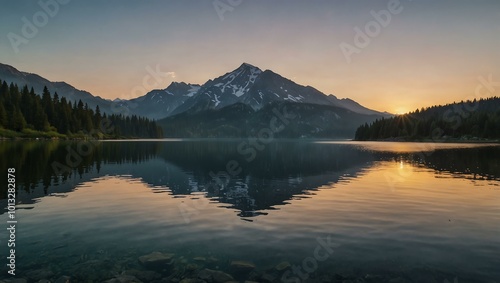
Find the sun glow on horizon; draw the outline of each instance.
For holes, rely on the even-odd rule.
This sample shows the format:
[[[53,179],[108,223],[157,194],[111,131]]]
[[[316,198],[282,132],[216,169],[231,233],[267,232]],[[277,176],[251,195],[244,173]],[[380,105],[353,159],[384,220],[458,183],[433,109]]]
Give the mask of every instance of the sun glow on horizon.
[[[394,113],[398,115],[400,115],[408,113],[410,111],[405,107],[399,107],[395,109]]]

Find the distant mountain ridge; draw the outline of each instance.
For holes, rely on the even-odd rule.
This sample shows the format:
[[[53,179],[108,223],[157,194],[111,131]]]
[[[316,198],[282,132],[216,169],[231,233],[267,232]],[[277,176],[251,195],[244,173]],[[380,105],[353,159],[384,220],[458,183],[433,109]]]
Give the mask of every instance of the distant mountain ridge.
[[[347,99],[338,100],[333,94],[328,96],[314,88],[310,86],[302,86],[269,70],[263,71],[257,67],[247,63],[243,63],[240,67],[213,80],[210,80],[201,86],[197,94],[193,96],[171,113],[173,115],[181,113],[189,110],[193,112],[210,109],[220,109],[235,103],[242,103],[250,106],[252,109],[257,110],[272,102],[288,102],[305,103],[323,105],[330,105],[348,109],[359,114],[389,116],[392,114],[375,111],[362,106],[353,100]]]
[[[173,82],[165,89],[158,89],[150,91],[146,95],[126,101],[124,101],[123,106],[131,108],[131,112],[141,116],[143,116],[154,119],[160,119],[169,116],[180,106],[184,104],[184,102],[196,94],[200,90],[200,85],[194,84],[189,84],[181,82]]]
[[[34,88],[36,93],[41,93],[44,86],[73,102],[80,100],[94,109],[98,104],[102,112],[111,112],[121,108],[126,108],[128,113],[143,116],[154,119],[160,119],[190,110],[192,112],[209,109],[219,109],[235,103],[244,103],[256,110],[260,109],[267,104],[275,101],[305,103],[336,106],[348,109],[359,114],[390,116],[389,113],[375,111],[362,106],[350,99],[339,99],[332,95],[326,95],[310,86],[302,86],[269,70],[264,71],[248,63],[244,63],[236,69],[201,85],[181,82],[173,82],[167,88],[153,90],[140,97],[128,100],[118,100],[113,101],[96,96],[86,91],[80,90],[64,82],[52,82],[36,74],[20,71],[11,66],[0,63],[0,78],[5,81],[12,82],[20,86],[27,85]]]
[[[353,112],[347,109],[335,106],[284,101],[276,101],[265,105],[262,109],[255,110],[245,103],[237,103],[218,109],[210,109],[193,112],[188,111],[159,120],[158,123],[163,129],[165,137],[217,138],[222,137],[236,138],[253,137],[265,140],[276,138],[334,138],[349,139],[353,137],[355,130],[358,126],[381,118],[379,115],[366,115]]]
[[[291,137],[320,137],[332,136],[352,137],[357,126],[384,117],[391,117],[389,113],[371,110],[350,99],[339,99],[332,94],[327,95],[313,87],[300,85],[270,70],[262,70],[248,63],[243,63],[236,69],[216,78],[212,79],[201,85],[182,82],[172,82],[166,89],[155,89],[140,97],[127,100],[118,99],[112,100],[100,98],[63,82],[52,82],[38,75],[20,71],[9,65],[0,64],[0,79],[23,86],[33,87],[36,93],[40,94],[45,85],[52,92],[74,103],[80,100],[94,110],[97,105],[102,112],[110,114],[132,114],[161,121],[165,129],[172,129],[171,135],[184,134],[191,136],[200,136],[195,131],[200,128],[191,122],[182,120],[189,119],[213,128],[206,128],[199,131],[211,136],[242,136],[254,133],[258,126],[264,123],[264,117],[269,117],[271,107],[286,105],[297,110],[301,119],[280,135]],[[235,130],[239,126],[234,123],[235,131],[226,130],[230,122],[224,124],[226,114],[247,125],[247,131]],[[214,124],[201,118],[218,117]],[[187,127],[185,131],[173,130],[180,125]],[[165,131],[165,136],[169,137],[169,132]],[[238,109],[243,112],[236,115]],[[222,111],[215,115],[214,111]]]
[[[0,79],[7,82],[16,84],[20,87],[27,85],[31,88],[32,86],[36,94],[41,94],[45,85],[51,93],[57,92],[59,96],[63,96],[71,102],[77,102],[81,99],[83,103],[87,103],[93,110],[98,104],[101,109],[101,111],[111,113],[111,100],[104,99],[98,96],[95,96],[88,92],[83,90],[79,90],[65,82],[52,82],[36,74],[20,71],[11,66],[0,63]]]

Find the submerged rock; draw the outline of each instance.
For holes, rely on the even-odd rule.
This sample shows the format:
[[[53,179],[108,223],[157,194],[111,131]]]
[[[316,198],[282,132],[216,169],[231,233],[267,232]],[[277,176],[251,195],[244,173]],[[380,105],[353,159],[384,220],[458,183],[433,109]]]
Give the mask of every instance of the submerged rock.
[[[200,279],[192,278],[184,278],[186,279],[182,279],[179,283],[205,283],[206,281]]]
[[[291,264],[287,261],[284,261],[280,263],[275,266],[275,269],[280,272],[288,269],[291,268]]]
[[[221,271],[217,271],[212,274],[213,280],[216,283],[222,283],[235,280],[234,279],[231,275],[230,275]]]
[[[207,269],[205,269],[201,270],[198,274],[198,276],[200,279],[208,281],[212,279],[212,275],[211,270]]]
[[[64,276],[60,276],[55,282],[56,283],[70,283],[71,281],[71,277],[63,275]]]
[[[187,264],[188,262],[188,260],[182,256],[178,258],[178,262],[182,264]]]
[[[202,269],[198,274],[198,278],[206,281],[218,283],[224,283],[229,281],[233,281],[234,279],[232,276],[224,272],[216,270],[206,269]]]
[[[112,278],[114,275],[112,271],[113,265],[111,261],[107,260],[89,260],[89,261],[78,264],[72,267],[67,273],[71,273],[74,281],[98,281],[104,278]]]
[[[409,278],[414,282],[439,283],[444,282],[441,280],[436,279],[441,277],[439,273],[432,269],[424,267],[425,268],[417,268],[413,269],[407,273],[406,272],[406,277]]]
[[[0,281],[0,282],[11,283],[27,283],[27,280],[23,278],[15,278],[13,279],[3,279],[3,281]]]
[[[409,283],[411,282],[403,278],[399,277],[398,278],[394,278],[390,280],[389,279],[389,283]]]
[[[173,259],[175,255],[170,253],[153,252],[149,254],[139,257],[139,262],[144,266],[147,268],[152,268],[152,269],[164,267],[169,266],[173,264],[174,259]]]
[[[204,257],[198,256],[199,257],[194,257],[193,260],[197,262],[205,262],[208,260]]]
[[[33,280],[38,281],[38,280],[47,279],[53,276],[54,276],[54,274],[51,270],[45,269],[40,269],[36,270],[33,270],[26,273],[26,275],[29,279]]]
[[[199,267],[197,264],[189,263],[191,264],[187,264],[186,267],[186,271],[191,272],[196,270],[200,268]]]
[[[256,282],[259,281],[260,278],[262,274],[259,273],[258,270],[254,270],[250,272],[247,277],[246,280],[252,282],[252,281]]]
[[[219,260],[216,258],[212,256],[211,256],[206,259],[207,263],[217,263]]]
[[[126,275],[134,276],[138,279],[142,281],[148,282],[159,279],[162,277],[161,274],[153,271],[145,270],[140,270],[132,269],[124,272],[124,275]]]
[[[253,263],[245,261],[231,261],[230,266],[232,270],[237,273],[247,273],[255,269],[256,266]]]
[[[141,281],[134,276],[130,275],[120,275],[112,279],[105,281],[105,283],[142,283],[142,281]]]
[[[387,282],[384,277],[383,277],[379,275],[367,274],[364,278],[364,280],[368,283],[383,283]]]
[[[261,280],[264,282],[273,282],[278,278],[275,275],[267,273],[266,273],[262,275]]]

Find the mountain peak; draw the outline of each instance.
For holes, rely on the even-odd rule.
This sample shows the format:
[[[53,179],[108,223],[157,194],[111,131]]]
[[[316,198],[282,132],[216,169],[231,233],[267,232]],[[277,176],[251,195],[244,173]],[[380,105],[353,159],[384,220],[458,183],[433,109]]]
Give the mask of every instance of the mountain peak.
[[[270,70],[262,70],[248,62],[243,62],[239,67],[202,85],[179,82],[173,82],[165,88],[152,90],[143,96],[129,100],[134,103],[141,104],[134,110],[134,114],[156,119],[181,113],[191,109],[220,109],[236,103],[245,103],[255,110],[261,109],[274,101],[336,106],[360,114],[370,115],[387,116],[387,114],[368,109],[350,99],[339,99],[333,95],[328,96],[313,87],[300,85]],[[38,75],[20,71],[11,66],[0,63],[0,78],[4,81],[15,83],[20,86],[27,85],[34,88],[36,93],[41,93],[46,85],[51,92],[56,92],[70,101],[76,101],[81,100],[93,108],[98,104],[102,112],[111,112],[111,100],[105,100],[99,97],[94,97],[90,93],[79,90],[64,82],[51,82]],[[120,102],[127,102],[124,100],[114,100]]]
[[[248,63],[242,63],[237,69],[222,76],[215,79],[214,81],[210,82],[210,85],[217,88],[217,90],[211,90],[217,92],[223,95],[224,93],[233,95],[239,97],[246,93],[254,83],[256,79],[262,72],[262,70]]]
[[[241,69],[254,70],[262,72],[263,71],[259,68],[251,64],[244,62],[243,62],[238,69],[239,70]]]
[[[243,62],[241,66],[241,67],[245,66],[250,67],[257,67],[253,65],[245,62]]]
[[[166,89],[173,87],[176,87],[186,85],[186,83],[182,82],[174,82],[176,81],[170,83],[170,84]]]
[[[201,85],[195,84],[191,84],[183,82],[173,82],[164,90],[167,94],[174,95],[178,95],[191,97],[199,90],[200,86]]]

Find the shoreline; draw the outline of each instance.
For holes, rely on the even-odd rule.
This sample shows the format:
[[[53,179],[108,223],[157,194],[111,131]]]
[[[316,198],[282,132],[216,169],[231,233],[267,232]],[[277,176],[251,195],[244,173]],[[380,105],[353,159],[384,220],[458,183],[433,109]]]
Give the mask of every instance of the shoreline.
[[[142,139],[139,137],[118,137],[106,135],[100,133],[96,136],[93,136],[80,133],[72,134],[63,134],[55,132],[45,132],[30,130],[25,130],[21,132],[14,131],[0,128],[0,141],[11,141],[26,140],[47,141],[55,140],[68,141],[93,140],[111,140],[134,139]]]
[[[84,140],[103,141],[181,141],[220,141],[243,140],[251,139],[256,137],[195,137],[197,138],[189,137],[169,137],[157,138],[135,137],[105,137],[101,138],[77,137],[48,137],[44,136],[34,137],[25,137],[21,136],[11,137],[4,137],[0,136],[0,141],[80,141]],[[371,140],[360,140],[341,138],[302,138],[274,138],[274,141],[305,141],[346,142],[361,143],[366,142],[389,143],[393,142],[400,143],[427,143],[444,144],[448,143],[471,144],[500,144],[500,139],[484,140],[486,139],[480,140],[447,139],[439,140],[426,139],[420,140],[401,140],[397,139]]]
[[[500,143],[500,139],[482,139],[478,140],[474,139],[469,140],[461,139],[438,139],[440,140],[432,139],[426,139],[412,140],[394,139],[372,140],[354,140],[354,139],[351,141],[360,142],[393,142],[414,143],[476,143],[480,144],[485,143]]]

